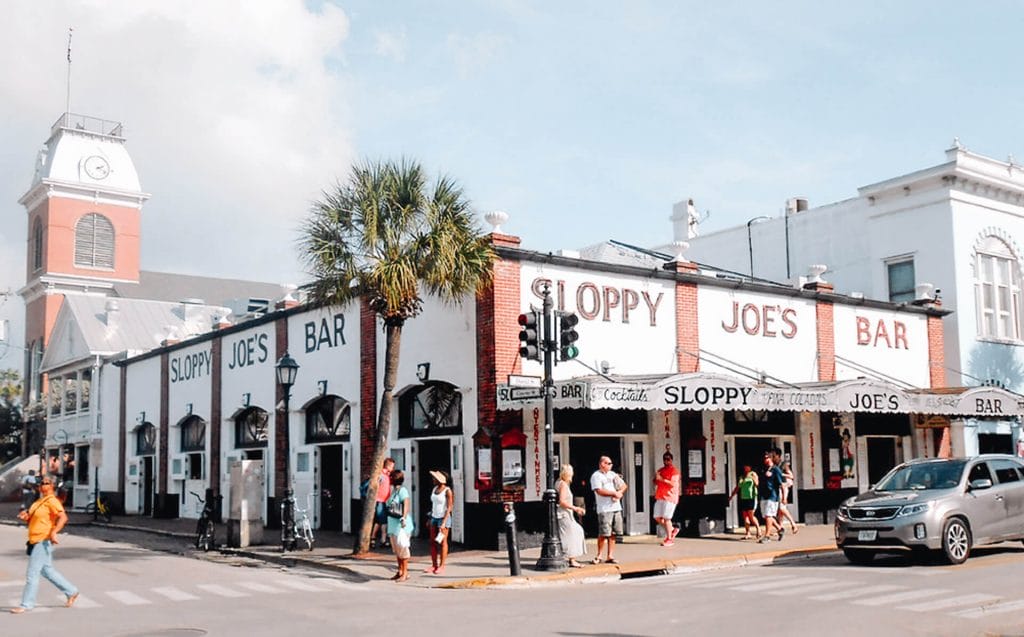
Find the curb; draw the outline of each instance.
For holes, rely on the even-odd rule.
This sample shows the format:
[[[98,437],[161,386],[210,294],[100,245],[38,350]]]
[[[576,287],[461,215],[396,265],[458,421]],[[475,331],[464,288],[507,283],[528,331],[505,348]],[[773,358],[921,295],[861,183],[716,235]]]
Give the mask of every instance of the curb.
[[[614,565],[597,565],[578,571],[568,571],[546,575],[490,577],[475,578],[442,584],[434,587],[444,589],[470,589],[496,587],[525,587],[563,583],[593,583],[677,573],[695,572],[725,568],[789,562],[837,553],[838,549],[833,545],[791,550],[771,551],[743,555],[685,558],[673,560],[654,560]]]

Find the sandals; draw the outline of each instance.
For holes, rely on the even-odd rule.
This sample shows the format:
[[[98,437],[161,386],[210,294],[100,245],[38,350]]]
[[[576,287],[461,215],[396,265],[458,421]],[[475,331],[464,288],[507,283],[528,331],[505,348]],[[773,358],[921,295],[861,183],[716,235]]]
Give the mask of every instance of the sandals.
[[[613,558],[609,558],[605,560],[606,565],[607,564],[618,564],[617,560],[616,560]]]
[[[580,563],[573,558],[568,559],[568,566],[572,568],[583,568],[584,565]]]
[[[69,608],[73,606],[77,600],[79,596],[78,591],[70,596],[68,596],[66,601],[65,606]]]
[[[599,557],[595,557],[592,561],[591,563],[595,565],[598,565],[602,563],[602,559]]]
[[[15,607],[12,607],[9,612],[12,614],[21,614],[26,612],[27,610],[26,608],[19,606]]]

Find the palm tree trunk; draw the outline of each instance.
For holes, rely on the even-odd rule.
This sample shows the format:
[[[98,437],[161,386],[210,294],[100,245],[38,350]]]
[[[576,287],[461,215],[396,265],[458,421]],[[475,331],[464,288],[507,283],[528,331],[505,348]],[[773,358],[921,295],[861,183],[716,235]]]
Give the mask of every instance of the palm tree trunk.
[[[383,463],[387,455],[390,429],[393,393],[397,378],[402,328],[405,321],[391,323],[385,322],[385,349],[384,384],[375,431],[376,437],[372,457],[370,461],[371,470],[367,492],[364,502],[361,522],[353,554],[368,553],[375,510],[376,498]]]

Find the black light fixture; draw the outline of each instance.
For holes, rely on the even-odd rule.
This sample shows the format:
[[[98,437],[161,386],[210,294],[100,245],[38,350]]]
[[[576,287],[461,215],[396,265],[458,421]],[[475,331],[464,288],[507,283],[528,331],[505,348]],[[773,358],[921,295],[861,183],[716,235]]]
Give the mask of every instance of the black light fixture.
[[[422,383],[424,383],[428,381],[430,377],[430,364],[431,363],[427,362],[417,364],[416,375],[417,379]]]
[[[283,423],[284,438],[282,463],[284,478],[285,493],[280,505],[281,511],[281,534],[282,550],[286,552],[295,535],[294,526],[294,501],[289,468],[290,452],[289,407],[290,393],[296,379],[299,365],[286,351],[275,365],[276,377],[283,390],[283,419],[276,422]]]

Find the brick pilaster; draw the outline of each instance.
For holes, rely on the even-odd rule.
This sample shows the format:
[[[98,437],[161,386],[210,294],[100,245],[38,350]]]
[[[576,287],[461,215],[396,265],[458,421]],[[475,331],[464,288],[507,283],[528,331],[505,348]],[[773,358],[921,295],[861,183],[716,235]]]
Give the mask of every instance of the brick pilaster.
[[[693,373],[699,370],[700,358],[699,354],[700,346],[698,316],[698,287],[696,283],[677,279],[675,293],[676,348],[677,366],[678,373]],[[697,273],[699,268],[695,263],[688,261],[675,261],[667,264],[678,273]]]
[[[830,301],[819,298],[816,303],[817,360],[818,366],[818,380],[824,382],[831,382],[836,380],[835,369],[835,343],[834,304]],[[824,281],[806,283],[803,289],[826,293],[834,293],[833,285]]]
[[[931,387],[942,387],[946,386],[945,377],[944,346],[944,335],[942,317],[938,316],[928,316],[927,323],[929,358],[929,370]]]
[[[169,354],[165,352],[160,355],[160,396],[159,419],[159,442],[157,476],[157,489],[162,501],[166,498],[169,487],[169,360]]]
[[[375,312],[370,307],[366,298],[359,300],[360,350],[360,403],[359,407],[360,419],[360,481],[367,479],[369,476],[376,436],[376,425],[378,396],[377,373],[377,320]]]
[[[122,505],[124,501],[126,476],[125,478],[127,446],[127,416],[126,409],[127,399],[126,395],[127,383],[127,367],[122,365],[119,369],[119,387],[118,426],[119,430],[118,449],[118,463],[117,490],[121,498]]]
[[[290,452],[288,445],[288,433],[290,414],[283,408],[284,392],[283,387],[275,381],[275,424],[274,447],[275,452],[274,473],[274,492],[278,503],[284,498],[288,478],[285,463]],[[288,342],[287,319],[282,318],[275,321],[275,347],[276,355],[275,360],[279,360],[288,350]],[[281,409],[276,408],[277,405],[282,405]]]
[[[209,434],[210,438],[209,447],[209,485],[215,495],[219,494],[221,467],[222,393],[222,338],[218,337],[211,340],[211,408]]]

